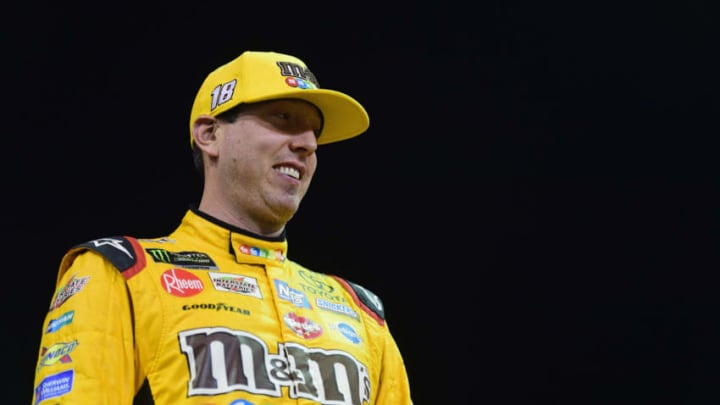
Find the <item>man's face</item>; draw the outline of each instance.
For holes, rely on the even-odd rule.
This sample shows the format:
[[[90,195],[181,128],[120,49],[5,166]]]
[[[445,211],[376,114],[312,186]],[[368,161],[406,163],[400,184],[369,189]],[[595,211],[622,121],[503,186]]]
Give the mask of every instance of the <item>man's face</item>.
[[[308,189],[317,165],[317,137],[322,124],[322,118],[316,107],[306,101],[295,99],[282,99],[248,105],[233,123],[219,121],[218,133],[217,180],[221,193],[235,212],[257,223],[264,223],[269,226],[287,223],[295,213]]]

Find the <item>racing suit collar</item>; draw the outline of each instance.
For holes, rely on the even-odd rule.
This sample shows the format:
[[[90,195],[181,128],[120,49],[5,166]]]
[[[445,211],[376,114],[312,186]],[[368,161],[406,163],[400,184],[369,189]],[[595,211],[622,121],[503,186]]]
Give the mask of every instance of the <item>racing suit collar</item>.
[[[203,240],[218,247],[226,248],[228,253],[234,256],[238,263],[263,264],[281,263],[286,260],[287,244],[285,231],[277,237],[265,237],[234,226],[217,219],[191,205],[182,221],[185,226],[189,226],[193,233],[191,237]]]

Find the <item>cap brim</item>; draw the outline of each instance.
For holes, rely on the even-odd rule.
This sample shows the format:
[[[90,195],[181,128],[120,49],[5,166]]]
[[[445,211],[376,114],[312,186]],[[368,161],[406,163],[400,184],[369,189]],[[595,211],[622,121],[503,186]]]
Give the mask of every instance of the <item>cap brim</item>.
[[[319,145],[342,141],[364,133],[369,128],[369,117],[367,112],[361,104],[351,97],[341,92],[325,89],[307,89],[299,91],[290,91],[286,93],[273,94],[272,96],[249,100],[244,102],[257,102],[283,98],[293,98],[305,100],[315,105],[321,112],[323,116],[323,127],[318,140]]]

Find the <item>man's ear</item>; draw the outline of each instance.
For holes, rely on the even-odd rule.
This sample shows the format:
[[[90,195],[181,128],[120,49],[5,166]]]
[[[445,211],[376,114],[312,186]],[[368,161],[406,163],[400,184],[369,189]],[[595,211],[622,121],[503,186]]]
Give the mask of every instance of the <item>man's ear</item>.
[[[217,138],[216,133],[218,126],[217,120],[213,117],[209,115],[199,115],[193,123],[193,139],[195,146],[199,148],[210,156],[217,156]]]

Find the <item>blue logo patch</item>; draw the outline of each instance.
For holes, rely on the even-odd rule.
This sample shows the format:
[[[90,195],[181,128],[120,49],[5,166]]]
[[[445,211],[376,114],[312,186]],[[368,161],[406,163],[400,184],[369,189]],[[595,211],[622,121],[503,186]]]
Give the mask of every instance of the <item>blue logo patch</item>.
[[[63,395],[71,391],[73,386],[74,374],[74,370],[67,370],[47,377],[41,381],[35,389],[35,405],[47,399]]]
[[[55,332],[63,326],[68,325],[73,322],[74,314],[74,310],[66,312],[57,318],[50,321],[46,330],[46,333],[50,333]]]
[[[296,307],[301,308],[312,308],[307,298],[303,292],[299,290],[289,287],[288,284],[283,281],[275,279],[274,281],[278,294],[279,298],[284,300],[289,301]]]
[[[322,298],[316,297],[316,304],[319,308],[331,311],[349,316],[355,319],[358,319],[358,315],[351,307],[347,305],[334,302]]]
[[[360,343],[361,339],[354,329],[349,325],[345,323],[339,323],[337,326],[337,330],[345,337],[353,343],[356,344]]]

